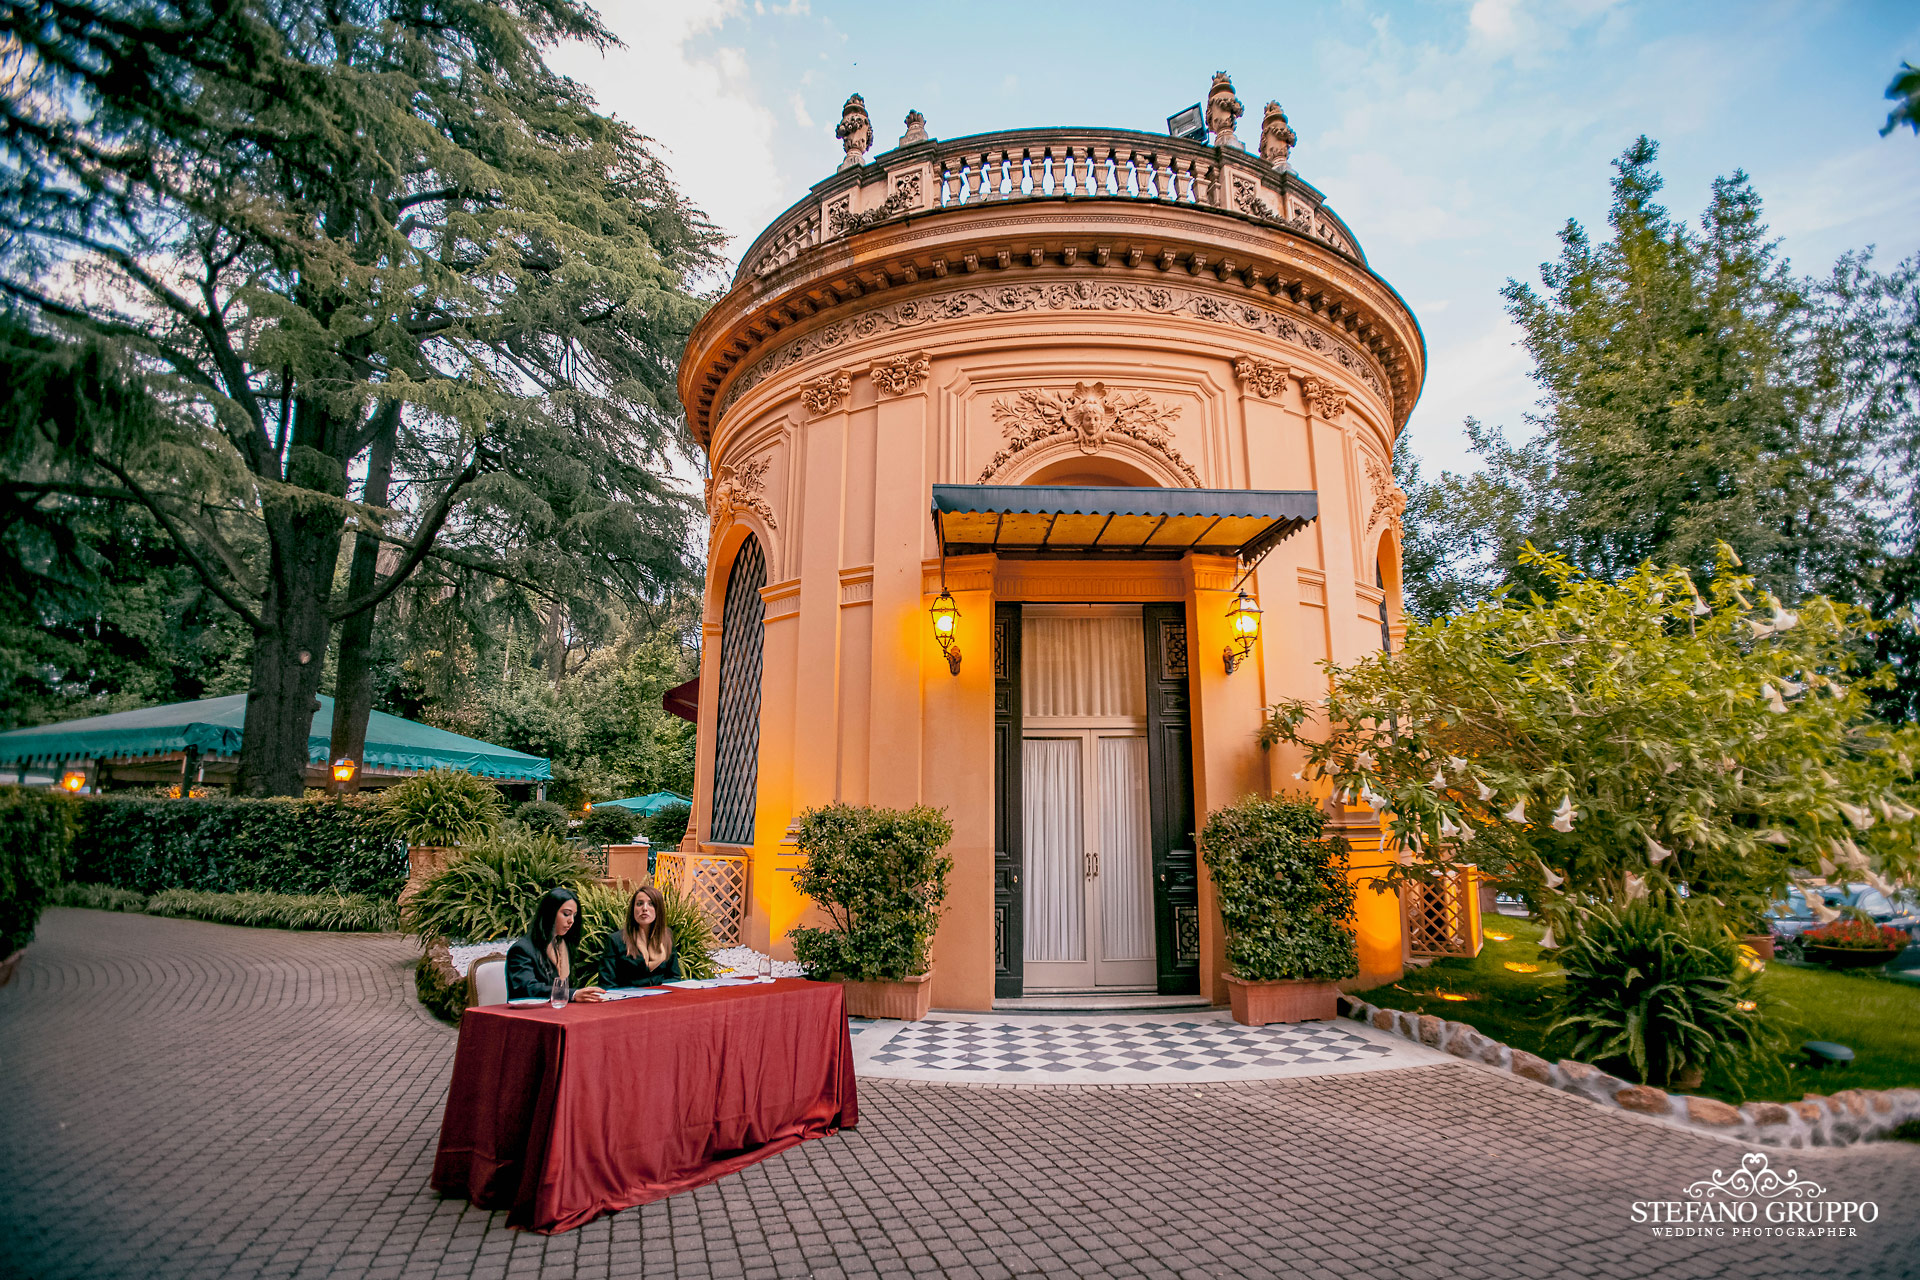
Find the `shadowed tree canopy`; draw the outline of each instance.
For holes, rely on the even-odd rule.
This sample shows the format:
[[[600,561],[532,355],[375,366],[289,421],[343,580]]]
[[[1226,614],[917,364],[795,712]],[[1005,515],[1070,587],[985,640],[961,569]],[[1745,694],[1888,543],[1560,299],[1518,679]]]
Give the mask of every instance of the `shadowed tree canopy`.
[[[46,398],[15,397],[4,497],[53,518],[64,502],[116,502],[143,507],[208,589],[253,633],[248,726],[238,787],[252,794],[297,794],[320,671],[338,623],[342,697],[364,664],[374,609],[426,562],[458,565],[522,585],[556,612],[589,588],[649,600],[686,579],[693,500],[670,477],[685,440],[673,387],[674,361],[701,307],[692,286],[713,265],[718,233],[683,199],[641,135],[596,111],[586,90],[549,70],[541,52],[561,39],[614,43],[591,9],[567,0],[126,3],[0,0],[0,44],[7,66],[0,173],[0,283],[20,325],[50,343],[8,345]]]

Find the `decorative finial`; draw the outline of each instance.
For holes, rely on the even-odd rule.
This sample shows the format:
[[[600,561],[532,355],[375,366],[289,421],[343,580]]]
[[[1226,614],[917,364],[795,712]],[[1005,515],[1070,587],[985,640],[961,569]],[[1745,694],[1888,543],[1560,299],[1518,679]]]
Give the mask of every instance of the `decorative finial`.
[[[1206,106],[1206,124],[1213,136],[1213,145],[1245,150],[1234,133],[1235,122],[1244,114],[1244,106],[1237,97],[1228,72],[1218,71],[1214,75]]]
[[[925,128],[925,116],[917,110],[910,110],[905,117],[906,132],[901,136],[897,145],[903,147],[928,141],[929,137]]]
[[[842,171],[862,165],[865,152],[872,146],[873,134],[871,123],[862,96],[856,92],[844,103],[842,117],[835,131],[835,136],[842,141],[846,154],[838,169]]]
[[[1282,171],[1291,171],[1290,152],[1297,139],[1297,135],[1290,125],[1283,109],[1276,100],[1266,104],[1260,141],[1260,158]]]

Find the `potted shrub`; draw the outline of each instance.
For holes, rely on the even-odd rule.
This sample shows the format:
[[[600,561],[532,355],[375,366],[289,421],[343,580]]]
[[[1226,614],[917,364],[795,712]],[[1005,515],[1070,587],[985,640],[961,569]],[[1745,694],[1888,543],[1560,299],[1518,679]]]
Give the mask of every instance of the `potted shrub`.
[[[922,805],[906,810],[836,804],[808,810],[801,815],[796,839],[806,858],[795,884],[831,919],[833,928],[797,927],[790,934],[797,959],[813,974],[843,983],[848,1016],[918,1020],[931,1009],[931,947],[953,862],[944,851],[953,829],[942,812]]]
[[[1801,937],[1805,959],[1837,969],[1877,967],[1894,959],[1908,944],[1908,935],[1902,930],[1890,925],[1877,926],[1866,919],[1844,919],[1806,930]]]
[[[1324,837],[1325,816],[1318,805],[1302,797],[1248,798],[1210,815],[1201,837],[1202,854],[1212,875],[1226,933],[1229,995],[1234,1020],[1246,1025],[1334,1018],[1337,1014],[1338,980],[1357,974],[1354,889],[1347,875],[1347,847],[1344,839]]]
[[[436,768],[417,775],[385,791],[380,799],[382,818],[389,830],[408,844],[409,878],[399,897],[407,902],[447,861],[458,844],[487,837],[501,821],[505,809],[497,787],[463,770]]]

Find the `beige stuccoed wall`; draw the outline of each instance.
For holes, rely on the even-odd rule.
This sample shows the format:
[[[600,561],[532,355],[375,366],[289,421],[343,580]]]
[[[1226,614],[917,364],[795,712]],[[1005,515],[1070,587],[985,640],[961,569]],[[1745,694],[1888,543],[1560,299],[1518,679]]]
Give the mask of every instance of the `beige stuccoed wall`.
[[[723,411],[710,446],[716,475],[753,469],[752,481],[720,504],[710,569],[701,692],[703,724],[714,723],[720,611],[732,558],[749,529],[767,552],[765,650],[749,942],[787,956],[783,936],[809,910],[793,889],[789,824],[804,807],[834,801],[944,807],[954,824],[952,889],[935,948],[935,1006],[983,1009],[992,1004],[992,606],[996,599],[1100,601],[1185,600],[1192,651],[1196,810],[1201,816],[1252,791],[1300,789],[1289,752],[1263,752],[1254,741],[1264,706],[1283,696],[1322,696],[1321,660],[1348,661],[1380,646],[1373,562],[1394,515],[1385,472],[1393,431],[1386,401],[1341,364],[1266,335],[1180,315],[1079,311],[974,315],[860,339],[857,317],[844,342],[767,375]],[[1320,518],[1276,548],[1251,581],[1266,615],[1256,657],[1228,676],[1221,660],[1236,568],[1230,558],[1189,556],[1180,561],[1050,564],[971,557],[947,562],[946,581],[961,609],[962,672],[950,675],[925,614],[939,586],[939,552],[928,510],[932,483],[974,483],[1005,440],[991,406],[1027,388],[1058,390],[1096,381],[1179,409],[1171,446],[1198,474],[1200,487],[1317,490]],[[1120,437],[1089,458],[1064,439],[1030,452],[993,478],[1011,484],[1045,472],[1087,482],[1190,484],[1167,455]],[[1397,904],[1361,891],[1363,977],[1391,978],[1401,966]],[[1222,1001],[1220,924],[1202,868],[1203,989]],[[869,376],[870,365],[925,355],[925,374],[895,392]],[[1252,356],[1292,370],[1268,395],[1236,376],[1234,362]],[[692,847],[706,830],[714,745],[702,738]],[[851,390],[828,405],[802,403],[802,388],[844,371]],[[1345,406],[1315,414],[1302,389],[1305,376],[1345,391]]]

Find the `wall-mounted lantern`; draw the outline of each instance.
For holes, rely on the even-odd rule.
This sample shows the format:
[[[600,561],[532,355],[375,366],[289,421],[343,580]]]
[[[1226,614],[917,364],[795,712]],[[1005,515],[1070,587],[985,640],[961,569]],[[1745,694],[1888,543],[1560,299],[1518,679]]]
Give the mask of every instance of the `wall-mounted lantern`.
[[[85,788],[87,780],[85,771],[76,769],[69,769],[64,772],[60,782],[61,787],[71,793],[77,794]]]
[[[1230,626],[1231,639],[1224,652],[1225,669],[1229,673],[1235,671],[1251,651],[1259,635],[1261,609],[1245,590],[1241,590],[1227,614]]]
[[[335,760],[331,766],[333,781],[343,784],[350,782],[353,778],[357,770],[357,763],[352,759],[344,756]]]
[[[960,671],[962,656],[955,639],[955,630],[960,613],[951,594],[943,589],[929,610],[932,620],[935,638],[947,659],[951,673],[957,675]]]

